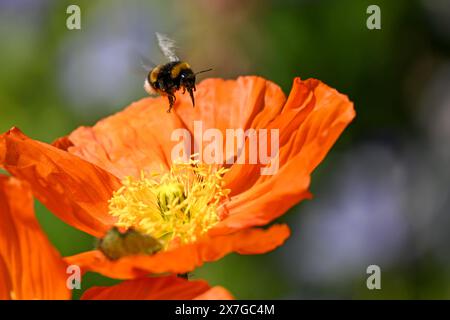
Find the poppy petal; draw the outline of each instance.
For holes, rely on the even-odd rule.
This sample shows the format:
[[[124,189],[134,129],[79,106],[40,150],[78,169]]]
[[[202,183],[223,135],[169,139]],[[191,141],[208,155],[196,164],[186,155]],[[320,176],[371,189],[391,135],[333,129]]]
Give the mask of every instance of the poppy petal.
[[[57,216],[67,223],[94,236],[100,237],[110,228],[114,221],[113,217],[108,214],[108,202],[113,192],[121,186],[120,182],[116,177],[102,169],[78,157],[47,144],[30,139],[17,129],[14,128],[0,137],[0,163],[13,175],[29,183],[36,198]]]
[[[279,133],[279,139],[280,155],[285,156],[286,152],[281,152],[290,137],[292,137],[292,133],[299,128],[308,115],[313,110],[315,99],[312,98],[314,92],[308,82],[302,82],[298,77],[294,81],[292,89],[287,101],[281,112],[275,116],[269,121],[265,121],[262,127],[257,118],[252,124],[252,128],[266,129],[268,133],[267,139],[269,139],[271,129],[277,129]],[[257,180],[261,178],[261,164],[252,164],[249,160],[249,140],[247,140],[244,151],[244,155],[245,159],[244,164],[237,163],[231,166],[230,170],[225,176],[226,187],[231,190],[231,195],[239,194],[253,186]],[[269,151],[270,144],[265,141],[258,141],[258,155],[259,153],[259,144],[265,143]]]
[[[230,253],[235,252],[242,254],[261,254],[272,250],[281,245],[289,237],[290,233],[289,228],[285,225],[275,225],[266,230],[260,229],[247,229],[231,235],[212,237],[206,237],[194,243],[181,246],[172,250],[162,252],[149,256],[129,256],[113,261],[108,259],[98,250],[90,251],[66,258],[66,262],[80,266],[85,271],[92,271],[100,273],[111,278],[126,279],[141,277],[151,273],[163,273],[167,272],[179,274],[189,272],[206,262],[210,262],[215,261]]]
[[[341,94],[315,79],[311,79],[304,82],[297,78],[290,96],[279,117],[269,124],[268,128],[280,128],[279,170],[275,174],[263,176],[259,174],[260,167],[254,166],[239,167],[234,165],[226,178],[234,195],[226,206],[228,217],[215,226],[210,232],[213,235],[232,233],[243,228],[264,225],[281,215],[298,202],[311,196],[308,191],[311,173],[322,160],[345,128],[355,116],[353,105],[346,96]],[[233,177],[237,175],[248,185],[241,189],[241,193],[236,195],[237,184],[233,190]],[[250,182],[252,176],[256,177],[254,182]],[[235,166],[237,170],[232,173]]]
[[[86,291],[81,298],[83,300],[188,300],[200,298],[211,299],[219,299],[230,298],[231,296],[225,289],[218,287],[210,288],[206,281],[200,280],[190,281],[171,275],[172,276],[150,277],[128,280],[116,285],[108,287],[94,287]]]
[[[310,176],[301,172],[294,161],[281,168],[276,178],[255,184],[252,188],[237,196],[231,198],[230,202],[226,204],[227,217],[212,228],[209,232],[210,236],[215,236],[233,233],[239,230],[254,226],[262,226],[267,224],[284,213],[291,207],[300,201],[312,197],[308,189],[310,182]]]
[[[34,204],[31,191],[27,185],[17,179],[0,175],[0,278],[0,299],[69,299],[71,294],[66,285],[67,276],[65,263],[57,251],[51,244],[40,227],[35,217],[33,208]]]
[[[260,126],[264,126],[277,115],[285,103],[286,97],[280,88],[272,82],[260,77],[254,76],[242,76],[235,80],[213,79],[207,79],[201,82],[198,86],[195,95],[196,103],[193,109],[189,96],[178,93],[174,111],[182,119],[188,129],[194,133],[194,121],[202,121],[204,129],[213,128],[219,129],[225,137],[226,129],[235,129],[240,128],[245,130],[254,122]]]
[[[0,300],[8,300],[12,298],[11,296],[11,292],[14,292],[12,286],[8,268],[5,261],[4,261],[2,256],[0,253]]]
[[[212,79],[206,79],[199,84],[195,95],[196,104],[194,109],[189,97],[178,93],[174,111],[182,120],[191,133],[197,148],[191,151],[203,156],[209,143],[208,139],[218,139],[204,136],[208,129],[216,130],[213,137],[221,133],[224,143],[216,144],[219,149],[222,144],[223,151],[219,161],[225,161],[236,158],[240,143],[237,129],[244,133],[247,129],[262,127],[268,123],[279,113],[285,102],[286,98],[280,87],[273,83],[263,78],[255,76],[244,76],[234,80]],[[229,139],[233,139],[233,144],[230,143]],[[251,126],[252,122],[256,127]],[[227,138],[229,134],[233,135]]]
[[[55,140],[54,145],[64,149],[112,173],[121,179],[127,176],[139,177],[141,170],[151,172],[169,168],[171,164],[171,155],[172,149],[178,142],[171,140],[172,131],[185,128],[182,122],[174,113],[166,113],[167,99],[163,97],[157,98],[144,98],[132,104],[123,111],[102,120],[92,127],[80,127],[66,137]]]
[[[234,300],[234,298],[228,290],[220,286],[215,286],[210,289],[202,294],[194,298],[194,300]]]

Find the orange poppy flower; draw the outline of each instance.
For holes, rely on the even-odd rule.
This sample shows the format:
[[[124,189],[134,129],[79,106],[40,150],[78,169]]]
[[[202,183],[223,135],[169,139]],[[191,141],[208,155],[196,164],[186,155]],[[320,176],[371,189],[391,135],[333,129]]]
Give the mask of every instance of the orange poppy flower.
[[[27,300],[32,299],[56,299],[61,300],[70,299],[71,293],[66,284],[68,276],[66,272],[67,265],[57,251],[51,244],[41,229],[34,215],[33,206],[33,200],[30,188],[24,183],[15,178],[0,175],[0,300],[11,299]],[[212,288],[203,280],[190,281],[172,276],[156,278],[142,278],[128,281],[109,287],[92,287],[83,294],[82,299],[94,299],[98,300],[115,299],[158,300],[179,300],[202,299],[227,300],[233,298],[227,290],[218,286]]]
[[[346,96],[315,79],[303,81],[296,77],[288,99],[277,85],[262,78],[250,76],[232,80],[208,79],[199,84],[196,93],[196,105],[193,109],[188,96],[178,94],[173,113],[166,113],[167,101],[163,98],[146,98],[134,103],[123,111],[102,120],[92,127],[81,127],[50,145],[30,139],[15,128],[0,136],[0,164],[13,175],[29,182],[36,197],[51,211],[67,223],[96,237],[104,237],[112,227],[133,228],[160,241],[162,249],[153,254],[137,254],[115,259],[108,258],[103,251],[95,250],[66,258],[68,263],[115,278],[130,279],[153,273],[186,273],[206,262],[219,259],[228,253],[253,254],[265,253],[281,245],[289,237],[289,228],[285,225],[274,225],[266,229],[257,228],[271,222],[301,200],[312,197],[308,190],[311,174],[355,115],[353,105]],[[211,167],[202,163],[191,165],[175,164],[171,159],[172,150],[177,144],[171,136],[175,129],[185,129],[195,135],[194,121],[202,121],[203,129],[216,128],[225,136],[227,129],[277,129],[279,133],[278,172],[272,175],[260,175],[260,169],[265,165],[245,163]],[[245,159],[252,157],[246,150]],[[199,148],[202,153],[207,146]],[[235,149],[232,156],[238,157]]]

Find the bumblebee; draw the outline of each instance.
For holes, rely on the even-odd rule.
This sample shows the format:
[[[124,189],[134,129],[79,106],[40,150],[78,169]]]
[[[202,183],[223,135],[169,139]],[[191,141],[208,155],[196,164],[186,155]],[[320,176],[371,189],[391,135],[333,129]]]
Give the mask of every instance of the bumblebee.
[[[162,249],[161,243],[156,239],[150,236],[142,234],[131,228],[122,234],[118,228],[114,227],[108,231],[104,237],[97,242],[97,249],[99,250],[107,257],[111,260],[116,260],[122,257],[130,255],[145,254],[151,255]]]
[[[147,93],[151,95],[157,94],[168,97],[169,105],[168,113],[170,113],[176,100],[175,92],[183,88],[183,94],[187,91],[191,97],[193,108],[195,105],[194,93],[196,90],[196,75],[200,73],[212,70],[212,69],[203,70],[199,72],[195,73],[187,62],[180,61],[180,60],[175,53],[175,42],[166,36],[159,33],[156,33],[158,44],[163,54],[169,61],[168,63],[155,66],[149,71],[144,83],[144,88]]]

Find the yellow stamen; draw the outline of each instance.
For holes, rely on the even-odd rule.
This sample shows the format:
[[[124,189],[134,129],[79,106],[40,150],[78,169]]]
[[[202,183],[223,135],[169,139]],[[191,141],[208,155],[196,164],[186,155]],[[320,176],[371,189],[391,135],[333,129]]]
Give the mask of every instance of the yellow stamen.
[[[210,165],[202,164],[197,161],[191,160],[187,163],[174,163],[169,172],[161,174],[154,173],[149,175],[142,172],[140,178],[127,177],[122,181],[123,186],[115,192],[109,202],[109,213],[119,219],[115,225],[119,227],[132,228],[159,240],[165,249],[174,240],[189,244],[197,239],[219,221],[218,209],[229,193],[228,189],[223,188],[223,175],[227,169],[221,168],[216,170]]]

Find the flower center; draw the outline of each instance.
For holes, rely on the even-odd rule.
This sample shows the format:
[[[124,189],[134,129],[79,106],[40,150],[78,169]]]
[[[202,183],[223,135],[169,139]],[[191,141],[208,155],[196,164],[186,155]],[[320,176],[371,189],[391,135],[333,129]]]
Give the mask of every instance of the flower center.
[[[187,163],[174,163],[169,172],[162,174],[153,173],[149,175],[142,172],[140,178],[126,177],[122,182],[123,186],[115,192],[109,202],[109,211],[111,215],[118,218],[117,227],[132,228],[140,233],[148,235],[158,240],[164,249],[179,243],[190,243],[206,232],[220,220],[218,209],[229,193],[229,189],[224,189],[223,175],[227,169],[221,168],[215,171],[211,165],[202,164],[197,161],[192,160]]]

